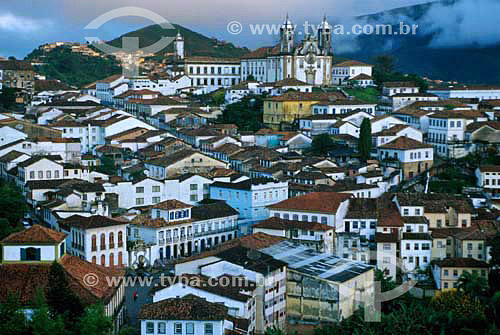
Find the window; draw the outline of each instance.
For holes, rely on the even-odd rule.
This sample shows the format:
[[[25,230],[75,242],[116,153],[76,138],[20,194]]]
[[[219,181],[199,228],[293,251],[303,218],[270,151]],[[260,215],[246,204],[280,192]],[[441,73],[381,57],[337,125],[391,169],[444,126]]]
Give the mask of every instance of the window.
[[[41,258],[40,253],[41,255],[41,249],[39,248],[30,247],[28,248],[21,248],[21,260],[24,261],[40,261]]]
[[[153,197],[152,199],[152,203],[154,203],[155,204],[160,202],[160,197]]]
[[[420,209],[416,208],[418,209],[415,209],[415,214],[416,216],[420,216],[421,214],[420,213]]]
[[[409,214],[409,209],[405,208],[403,211],[403,215],[406,216],[410,215]]]
[[[136,198],[136,205],[143,205],[144,203],[144,198]]]
[[[160,186],[153,186],[152,188],[152,192],[156,193],[160,192]]]
[[[193,202],[197,202],[198,200],[198,195],[196,194],[191,194],[190,197],[190,201]]]
[[[444,284],[444,288],[448,288],[448,282],[445,282]]]
[[[213,335],[213,324],[211,323],[205,323],[204,327],[205,329],[205,335]]]
[[[153,334],[154,332],[154,323],[152,322],[147,322],[146,325],[146,333],[149,334]]]
[[[164,322],[159,322],[158,325],[158,334],[166,334],[166,323]]]
[[[144,193],[144,187],[136,187],[136,193]]]
[[[195,191],[198,190],[198,185],[196,184],[190,184],[190,189],[191,191]]]
[[[182,323],[174,323],[174,334],[182,334]]]
[[[445,269],[444,272],[444,276],[448,276],[449,275],[449,271]]]
[[[194,323],[189,322],[189,323],[186,324],[186,334],[190,335],[194,334]]]

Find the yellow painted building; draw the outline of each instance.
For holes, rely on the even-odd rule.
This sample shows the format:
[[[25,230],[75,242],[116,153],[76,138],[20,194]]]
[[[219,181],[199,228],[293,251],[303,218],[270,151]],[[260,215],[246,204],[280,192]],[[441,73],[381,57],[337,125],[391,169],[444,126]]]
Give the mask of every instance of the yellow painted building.
[[[297,119],[303,117],[311,116],[312,105],[324,101],[339,99],[345,99],[345,96],[341,93],[333,93],[289,92],[282,95],[269,98],[264,100],[264,104],[263,121],[266,126],[276,130],[281,130],[292,123]]]

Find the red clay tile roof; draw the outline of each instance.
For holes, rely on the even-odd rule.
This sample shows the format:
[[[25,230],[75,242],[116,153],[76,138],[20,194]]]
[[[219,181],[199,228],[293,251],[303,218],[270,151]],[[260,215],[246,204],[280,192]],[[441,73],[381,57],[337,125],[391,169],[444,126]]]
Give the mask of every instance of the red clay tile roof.
[[[484,165],[486,166],[482,166],[479,168],[481,172],[500,172],[500,165]]]
[[[333,67],[345,67],[356,66],[373,67],[373,65],[367,64],[359,61],[353,60],[347,60],[333,65]]]
[[[261,222],[257,224],[253,225],[253,228],[274,229],[286,230],[297,229],[317,231],[324,231],[333,230],[334,228],[326,224],[319,223],[315,222],[309,222],[292,220],[288,220],[275,217],[272,217],[268,219]]]
[[[268,206],[269,209],[276,210],[295,210],[311,212],[322,212],[335,213],[342,202],[350,198],[351,194],[328,192],[315,192],[304,195],[287,199],[278,203]]]
[[[114,295],[117,288],[108,285],[107,278],[116,277],[116,278],[123,277],[124,271],[120,269],[107,268],[87,262],[75,256],[64,255],[60,261],[68,280],[70,289],[79,297],[84,305],[90,305],[99,302],[107,303]],[[20,303],[24,306],[32,306],[38,289],[47,291],[50,269],[50,264],[44,263],[32,263],[30,264],[4,264],[0,265],[0,278],[10,278],[0,285],[0,301],[5,301],[9,294],[13,293],[19,295]],[[91,287],[84,285],[84,276],[90,273],[95,274],[98,279],[97,285]]]
[[[362,73],[350,79],[353,80],[373,80],[373,77],[370,76],[364,73]]]
[[[336,99],[346,99],[346,96],[340,92],[332,92],[328,93],[318,92],[288,92],[282,95],[269,98],[265,99],[267,101],[326,101],[333,101]]]
[[[379,147],[383,149],[403,150],[422,149],[433,148],[432,145],[423,143],[420,142],[404,136],[401,136],[391,141]]]
[[[481,261],[471,258],[444,258],[446,259],[438,260],[434,261],[435,264],[441,267],[452,267],[479,268],[487,268],[490,266],[485,262]]]
[[[194,206],[186,204],[180,201],[175,199],[170,199],[172,200],[167,200],[159,203],[153,206],[152,207],[152,208],[157,209],[167,210],[178,209],[182,209],[191,208]]]
[[[397,243],[399,240],[398,234],[396,233],[376,233],[375,236],[375,240],[376,242],[385,243]]]
[[[54,243],[60,243],[66,238],[66,234],[35,224],[35,225],[28,229],[18,232],[11,234],[3,239],[1,243],[29,244],[38,243],[49,244]]]
[[[172,298],[149,304],[143,305],[137,318],[145,320],[223,320],[227,319],[227,307],[221,304],[209,302],[202,298],[193,295],[189,295],[182,298]]]

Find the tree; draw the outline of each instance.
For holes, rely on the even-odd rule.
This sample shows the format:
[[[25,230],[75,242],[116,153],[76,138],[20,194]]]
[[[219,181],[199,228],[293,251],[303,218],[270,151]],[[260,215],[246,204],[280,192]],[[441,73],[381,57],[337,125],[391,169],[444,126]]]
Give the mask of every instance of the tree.
[[[15,185],[4,183],[0,185],[0,216],[3,220],[0,221],[0,238],[3,238],[13,232],[20,231],[23,227],[21,222],[28,208],[25,200],[21,192]]]
[[[0,107],[7,109],[11,109],[12,110],[16,108],[16,88],[4,87],[0,93]]]
[[[66,333],[64,329],[64,322],[61,316],[59,315],[54,318],[55,319],[51,318],[49,309],[46,302],[43,291],[39,289],[36,294],[35,303],[35,310],[32,317],[30,324],[33,335],[63,335]]]
[[[9,294],[6,300],[0,306],[0,334],[5,335],[12,335],[27,334],[28,332],[26,319],[24,314],[21,308],[18,298],[12,294]]]
[[[458,280],[458,290],[463,292],[468,295],[472,297],[477,297],[484,296],[488,286],[487,280],[479,275],[478,273],[471,273],[466,271],[461,274]]]
[[[436,311],[449,312],[453,313],[455,317],[464,318],[472,318],[476,312],[477,313],[484,316],[484,306],[478,301],[474,299],[470,296],[460,291],[444,291],[437,296],[432,299],[431,303],[431,307],[435,309]]]
[[[96,171],[105,174],[110,175],[114,175],[116,174],[116,170],[115,163],[113,159],[107,156],[102,156],[100,160],[101,160],[101,164],[96,168]]]
[[[389,55],[380,55],[374,58],[374,72],[375,72],[382,76],[387,76],[394,72],[395,66],[395,60],[393,56]]]
[[[7,219],[1,218],[0,219],[0,240],[8,236],[13,233],[20,231],[22,231],[24,228],[23,224],[19,221],[18,221],[16,225],[12,225]]]
[[[78,323],[78,327],[80,335],[108,335],[113,328],[113,324],[111,319],[105,315],[104,308],[102,305],[98,304],[85,308],[84,314],[83,314]]]
[[[361,125],[359,141],[358,142],[358,151],[362,160],[366,161],[370,158],[372,146],[372,142],[371,123],[369,119],[368,118],[364,118]]]
[[[314,137],[311,146],[311,151],[315,154],[325,156],[332,150],[334,149],[335,145],[334,141],[332,139],[329,134],[321,134],[319,135]]]
[[[54,261],[50,268],[47,292],[47,301],[52,317],[62,316],[65,320],[66,328],[70,328],[76,319],[82,315],[83,311],[83,307],[79,297],[75,295],[69,287],[69,283],[64,268],[58,262]]]
[[[500,266],[500,233],[497,233],[491,242],[491,246],[490,253],[491,259],[490,264]]]
[[[246,81],[255,81],[255,77],[251,74],[247,76]]]

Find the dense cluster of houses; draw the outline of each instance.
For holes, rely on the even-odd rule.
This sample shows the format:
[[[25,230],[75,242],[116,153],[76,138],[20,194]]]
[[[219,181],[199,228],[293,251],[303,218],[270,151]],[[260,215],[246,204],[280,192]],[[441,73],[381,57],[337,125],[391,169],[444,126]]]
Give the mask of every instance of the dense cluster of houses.
[[[124,286],[106,287],[106,276],[124,277],[124,268],[163,271],[168,267],[177,278],[152,290],[152,303],[142,306],[138,315],[142,334],[263,334],[267,328],[340,321],[350,316],[373,296],[376,268],[396,280],[434,280],[436,290],[455,289],[464,270],[488,276],[492,239],[499,233],[500,165],[482,165],[476,170],[478,196],[467,197],[441,193],[404,193],[402,186],[432,172],[437,159],[454,159],[495,148],[500,144],[500,101],[495,88],[461,87],[422,91],[412,82],[384,82],[380,104],[365,102],[346,93],[345,86],[366,88],[374,85],[371,65],[355,61],[334,62],[331,53],[331,26],[324,19],[317,38],[308,37],[298,45],[292,44],[294,29],[288,18],[282,26],[280,46],[258,49],[240,60],[185,57],[182,35],[175,38],[175,59],[165,75],[128,78],[118,74],[78,90],[52,89],[49,83],[35,93],[36,102],[23,113],[0,113],[0,178],[17,185],[28,203],[27,229],[3,238],[0,277],[6,278],[0,290],[0,302],[11,290],[23,291],[22,302],[28,315],[32,310],[35,291],[23,288],[48,285],[49,262],[58,261],[85,304],[103,302],[117,329],[125,322]],[[263,95],[263,128],[255,132],[241,131],[237,125],[219,122],[225,106],[213,107],[203,105],[195,94],[225,88],[225,104],[237,102],[249,95]],[[362,162],[356,148],[367,119],[371,127],[372,158]],[[323,156],[310,153],[314,138],[327,133],[335,145]],[[81,284],[86,273],[94,273],[100,280],[98,289]],[[319,87],[333,82],[339,87]]]

